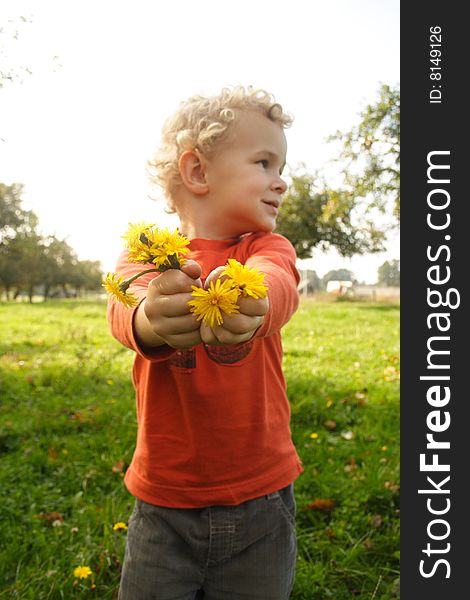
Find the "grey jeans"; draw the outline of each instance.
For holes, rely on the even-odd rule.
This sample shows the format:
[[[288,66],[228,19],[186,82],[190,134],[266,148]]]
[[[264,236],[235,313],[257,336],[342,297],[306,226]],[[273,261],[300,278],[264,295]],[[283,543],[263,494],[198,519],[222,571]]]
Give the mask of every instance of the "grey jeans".
[[[295,503],[292,484],[280,491],[234,506],[217,506],[198,509],[176,509],[159,507],[137,500],[129,525],[127,542],[118,600],[234,600],[287,600],[293,588],[296,556],[295,517]]]

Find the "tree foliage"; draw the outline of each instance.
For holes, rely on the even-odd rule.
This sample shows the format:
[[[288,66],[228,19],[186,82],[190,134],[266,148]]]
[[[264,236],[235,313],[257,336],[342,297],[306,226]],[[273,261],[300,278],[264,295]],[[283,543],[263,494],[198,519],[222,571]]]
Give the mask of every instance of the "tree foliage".
[[[400,286],[400,260],[391,260],[383,263],[378,269],[378,283],[382,285],[389,286]]]
[[[8,82],[12,82],[16,80],[21,80],[24,74],[31,74],[30,68],[21,65],[12,64],[8,50],[9,46],[11,46],[11,42],[19,39],[19,28],[26,23],[30,22],[28,18],[21,16],[15,19],[11,18],[4,21],[0,26],[0,89]]]
[[[344,162],[343,172],[347,187],[353,191],[356,197],[366,197],[370,195],[372,199],[368,206],[378,208],[383,211],[391,208],[394,216],[399,220],[400,210],[400,93],[399,88],[384,84],[380,87],[378,100],[374,103],[367,106],[360,114],[361,120],[359,124],[346,133],[338,132],[329,139],[338,140],[344,145],[338,159]]]
[[[24,210],[21,205],[22,201],[21,197],[23,193],[24,185],[16,183],[10,185],[6,185],[0,182],[0,242],[20,234],[26,234],[36,229],[38,225],[38,220],[35,214],[31,211]]]
[[[353,272],[347,269],[342,269],[330,270],[323,276],[322,281],[323,284],[326,288],[326,284],[330,281],[351,281],[354,283],[358,283]]]
[[[60,292],[66,296],[72,294],[77,295],[82,290],[95,290],[100,288],[102,272],[98,261],[80,261],[75,252],[65,240],[61,240],[54,236],[42,236],[38,230],[39,220],[33,211],[24,210],[21,205],[21,196],[23,189],[22,184],[0,185],[0,293],[2,289],[8,299],[24,292],[32,300],[33,294],[41,292],[45,299]]]
[[[291,183],[282,203],[278,218],[276,231],[287,237],[294,246],[299,258],[306,258],[310,256],[313,248],[319,246],[326,249],[331,246],[335,247],[342,256],[348,257],[353,255],[383,250],[384,232],[375,227],[371,220],[365,219],[359,224],[355,218],[354,212],[356,200],[352,192],[345,190],[333,190],[321,183],[318,185],[313,176],[305,173],[299,173],[291,175]]]
[[[316,246],[325,249],[334,246],[343,257],[382,251],[390,225],[379,224],[377,219],[378,213],[389,213],[396,224],[399,214],[400,197],[399,186],[400,134],[399,112],[400,98],[398,89],[382,84],[377,102],[367,106],[361,113],[359,124],[346,133],[338,132],[328,139],[341,143],[337,161],[341,162],[342,182],[336,187],[327,184],[324,176],[319,173],[309,174],[302,165],[291,173],[291,183],[280,210],[277,231],[287,237],[293,244],[300,258],[308,258]]]

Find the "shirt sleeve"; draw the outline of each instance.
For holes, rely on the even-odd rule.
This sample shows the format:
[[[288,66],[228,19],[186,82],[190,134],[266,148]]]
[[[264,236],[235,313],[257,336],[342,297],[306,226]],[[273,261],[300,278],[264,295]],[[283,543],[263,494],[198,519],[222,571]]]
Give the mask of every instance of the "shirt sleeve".
[[[107,313],[107,317],[111,333],[118,341],[126,347],[134,351],[139,355],[153,362],[165,361],[177,351],[166,344],[155,348],[144,348],[140,346],[135,336],[134,325],[134,317],[138,306],[131,308],[125,306],[110,295],[108,300]],[[116,271],[117,274],[125,279],[132,277],[141,271],[152,267],[128,262],[128,251],[123,251],[118,260]],[[129,289],[138,299],[139,304],[145,299],[150,281],[156,277],[159,273],[149,273],[142,276],[132,283]]]
[[[279,330],[288,322],[298,307],[299,303],[298,286],[300,279],[296,266],[296,255],[294,247],[286,238],[278,234],[266,234],[254,239],[250,248],[250,257],[245,261],[247,265],[256,267],[266,275],[265,281],[268,288],[269,309],[261,326],[256,333],[254,337],[266,337]]]

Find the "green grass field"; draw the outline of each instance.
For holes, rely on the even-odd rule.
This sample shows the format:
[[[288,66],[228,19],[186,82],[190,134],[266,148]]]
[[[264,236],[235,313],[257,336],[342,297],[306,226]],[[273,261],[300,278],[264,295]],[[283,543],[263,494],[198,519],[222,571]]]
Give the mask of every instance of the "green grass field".
[[[134,502],[121,481],[133,451],[136,429],[133,391],[130,379],[132,353],[119,345],[108,333],[104,304],[68,301],[32,304],[0,304],[0,598],[31,599],[116,598],[126,533],[125,529],[113,530],[115,523],[127,521]],[[285,369],[291,403],[293,437],[306,469],[296,484],[299,550],[296,583],[292,598],[297,600],[350,599],[387,600],[398,598],[399,530],[399,311],[398,305],[305,301],[284,331]],[[73,571],[79,565],[87,565],[93,573],[85,579],[75,578]]]

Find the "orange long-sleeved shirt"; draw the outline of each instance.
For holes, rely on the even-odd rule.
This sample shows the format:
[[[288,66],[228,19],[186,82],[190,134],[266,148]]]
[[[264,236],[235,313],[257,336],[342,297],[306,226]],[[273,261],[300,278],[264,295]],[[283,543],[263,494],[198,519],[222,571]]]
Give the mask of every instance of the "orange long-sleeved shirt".
[[[127,308],[111,299],[108,306],[108,318],[112,333],[120,342],[136,352],[133,370],[133,381],[136,391],[138,430],[135,452],[125,478],[128,490],[136,497],[156,505],[179,508],[193,508],[214,505],[233,505],[278,490],[292,482],[303,471],[292,441],[290,429],[290,411],[282,368],[282,351],[280,329],[290,318],[298,306],[298,273],[295,267],[295,252],[290,242],[280,235],[269,233],[256,233],[234,240],[195,239],[191,241],[189,257],[201,264],[203,281],[214,268],[225,264],[228,258],[234,258],[244,264],[255,266],[265,273],[268,286],[269,310],[255,336],[248,342],[231,346],[210,346],[201,344],[187,351],[180,351],[167,346],[158,347],[151,351],[142,349],[135,339],[133,327],[134,310]],[[142,265],[127,262],[127,253],[122,254],[116,271],[127,278],[141,270]],[[148,284],[154,274],[150,274],[135,281],[131,289],[141,300],[145,297]]]

